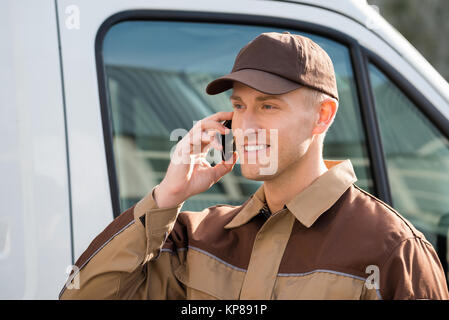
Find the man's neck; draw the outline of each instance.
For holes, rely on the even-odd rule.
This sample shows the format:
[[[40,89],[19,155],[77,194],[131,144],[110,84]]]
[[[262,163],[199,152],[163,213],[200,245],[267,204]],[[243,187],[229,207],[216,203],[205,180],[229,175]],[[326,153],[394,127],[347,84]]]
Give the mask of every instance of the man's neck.
[[[264,182],[264,190],[266,202],[270,210],[273,214],[283,209],[285,204],[286,204],[298,194],[308,187],[311,183],[328,170],[320,153],[317,154],[319,155],[314,157],[306,154],[298,165],[284,172],[279,176],[272,180],[268,180]]]

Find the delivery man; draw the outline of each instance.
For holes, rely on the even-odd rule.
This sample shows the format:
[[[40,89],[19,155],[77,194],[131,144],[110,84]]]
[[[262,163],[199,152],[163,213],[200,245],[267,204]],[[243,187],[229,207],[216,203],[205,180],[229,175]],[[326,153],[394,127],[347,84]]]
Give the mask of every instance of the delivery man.
[[[356,185],[357,180],[350,160],[324,160],[322,156],[324,136],[334,120],[338,107],[338,94],[333,64],[326,52],[309,38],[287,32],[279,33],[262,33],[239,51],[231,73],[210,82],[205,91],[212,95],[231,89],[232,112],[219,112],[201,120],[178,142],[164,179],[136,204],[125,211],[100,233],[76,262],[76,267],[60,295],[60,299],[449,299],[445,276],[435,250],[424,235],[394,209]],[[232,170],[239,157],[244,178],[263,182],[259,189],[240,206],[221,204],[196,212],[181,210],[183,203],[192,196],[204,192]],[[210,148],[221,149],[215,134],[226,135],[230,130],[223,125],[224,120],[232,120],[232,131],[236,149],[231,158],[212,167],[205,159]],[[73,286],[75,279],[79,285]]]

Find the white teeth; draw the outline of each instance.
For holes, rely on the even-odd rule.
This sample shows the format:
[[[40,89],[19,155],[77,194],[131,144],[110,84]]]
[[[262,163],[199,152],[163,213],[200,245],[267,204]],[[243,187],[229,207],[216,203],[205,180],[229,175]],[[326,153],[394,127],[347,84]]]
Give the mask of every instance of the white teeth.
[[[244,147],[245,151],[256,151],[261,150],[267,148],[267,145],[248,145]]]

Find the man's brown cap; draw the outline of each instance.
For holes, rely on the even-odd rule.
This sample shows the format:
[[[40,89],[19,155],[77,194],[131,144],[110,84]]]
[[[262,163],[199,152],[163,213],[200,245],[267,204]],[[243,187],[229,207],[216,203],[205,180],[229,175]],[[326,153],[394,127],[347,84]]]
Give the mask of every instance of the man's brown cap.
[[[323,92],[338,100],[338,93],[333,64],[327,53],[317,44],[309,38],[286,32],[280,33],[274,32],[262,33],[242,48],[237,56],[231,73],[214,80],[207,85],[206,92],[212,96],[232,88],[234,80],[240,82],[254,89],[267,94],[283,94],[304,86]]]

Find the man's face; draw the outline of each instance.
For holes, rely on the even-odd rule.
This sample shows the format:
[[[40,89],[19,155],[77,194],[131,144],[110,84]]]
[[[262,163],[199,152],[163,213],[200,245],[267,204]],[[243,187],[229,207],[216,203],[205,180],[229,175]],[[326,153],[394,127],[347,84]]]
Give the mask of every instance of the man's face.
[[[240,161],[243,176],[249,179],[263,181],[272,179],[295,168],[307,152],[312,141],[313,135],[312,131],[316,122],[317,113],[315,108],[309,104],[303,88],[279,95],[270,95],[260,92],[238,82],[234,82],[233,91],[231,97],[231,101],[234,112],[232,120],[232,127],[236,142],[236,146]],[[246,144],[253,145],[268,144],[267,149],[258,151],[244,150]],[[261,136],[264,131],[267,139],[260,140]],[[269,166],[271,170],[266,170]]]

